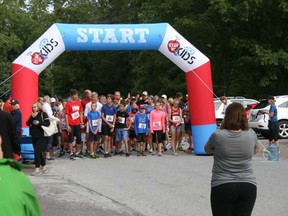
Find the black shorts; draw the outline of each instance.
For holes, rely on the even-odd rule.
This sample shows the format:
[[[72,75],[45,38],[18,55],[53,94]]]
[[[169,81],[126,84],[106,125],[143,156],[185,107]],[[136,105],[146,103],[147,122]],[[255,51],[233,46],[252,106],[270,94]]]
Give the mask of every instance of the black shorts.
[[[75,136],[76,138],[76,144],[81,144],[81,130],[80,125],[74,126],[76,125],[69,125],[71,129],[71,130],[68,135],[68,139],[69,143],[73,143],[74,139]]]
[[[189,130],[190,133],[191,129],[191,125],[190,122],[188,123],[185,122],[185,131],[187,134]]]
[[[53,147],[57,147],[59,144],[59,138],[58,140],[59,133],[57,133],[53,135],[53,140],[52,145]]]
[[[161,130],[156,130],[158,131],[153,131],[152,136],[152,142],[155,143],[156,143],[156,137],[158,141],[158,143],[162,143],[163,137],[163,131]]]
[[[89,132],[89,136],[88,140],[91,141],[99,141],[100,140],[100,136],[99,131],[97,134],[93,134],[90,130]]]
[[[146,137],[147,137],[145,133],[140,133],[141,134],[138,134],[137,138],[139,143],[140,142],[144,142],[142,143],[146,142]]]
[[[107,125],[102,124],[102,129],[101,127],[102,131],[101,129],[102,133],[102,135],[106,136],[110,136],[110,138],[113,134],[114,133],[110,131],[110,127]]]
[[[273,141],[276,141],[278,140],[279,128],[278,121],[268,121],[269,135],[268,133],[269,141],[275,140]]]
[[[133,139],[137,138],[134,130],[129,130],[129,139]]]

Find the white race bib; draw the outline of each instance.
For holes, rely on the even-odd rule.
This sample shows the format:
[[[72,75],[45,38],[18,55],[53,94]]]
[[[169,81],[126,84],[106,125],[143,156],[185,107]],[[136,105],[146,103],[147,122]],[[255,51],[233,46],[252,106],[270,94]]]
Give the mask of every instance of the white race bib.
[[[106,115],[106,120],[109,122],[113,122],[114,118],[114,116],[112,115]]]
[[[156,127],[160,127],[161,126],[161,122],[159,121],[155,122],[153,122],[153,126]]]
[[[72,114],[71,115],[73,120],[74,120],[80,117],[80,115],[78,111]]]
[[[172,116],[172,120],[178,122],[180,121],[180,116]]]
[[[97,126],[98,124],[98,120],[92,120],[92,126]]]
[[[142,123],[139,123],[139,124],[138,128],[141,129],[145,129],[146,128],[146,124]]]
[[[131,117],[131,122],[134,123],[135,117]]]
[[[123,117],[118,117],[118,121],[119,123],[124,124],[125,122],[125,118]]]

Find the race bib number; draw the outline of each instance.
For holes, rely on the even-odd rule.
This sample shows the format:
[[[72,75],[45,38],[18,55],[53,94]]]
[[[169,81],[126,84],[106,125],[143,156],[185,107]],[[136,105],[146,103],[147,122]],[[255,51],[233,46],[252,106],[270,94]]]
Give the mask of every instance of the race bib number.
[[[160,127],[161,126],[161,122],[159,121],[155,122],[153,122],[153,126],[156,127]]]
[[[106,120],[109,122],[113,122],[114,118],[114,116],[112,115],[106,115]]]
[[[178,122],[180,121],[180,116],[172,116],[172,120]]]
[[[132,123],[134,123],[135,117],[132,117],[131,120]]]
[[[80,116],[79,112],[74,112],[76,113],[71,114],[73,120],[74,120],[80,117]]]
[[[98,120],[92,120],[92,126],[97,126],[98,124]]]
[[[146,124],[142,123],[139,123],[139,124],[138,128],[141,129],[145,129],[146,128]]]
[[[125,118],[123,117],[118,117],[118,121],[119,123],[124,124],[125,122]]]

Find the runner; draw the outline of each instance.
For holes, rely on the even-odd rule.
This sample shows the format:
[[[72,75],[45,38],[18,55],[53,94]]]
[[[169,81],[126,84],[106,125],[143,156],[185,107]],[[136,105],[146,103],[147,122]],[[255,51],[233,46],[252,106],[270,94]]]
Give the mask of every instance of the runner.
[[[135,115],[134,126],[134,130],[136,135],[138,139],[137,148],[137,156],[143,155],[141,156],[146,156],[145,152],[146,138],[148,134],[149,129],[148,124],[149,126],[149,121],[148,116],[145,112],[145,107],[143,104],[139,106],[140,110],[140,112]],[[142,146],[142,150],[141,148]]]
[[[119,105],[120,110],[116,113],[116,117],[117,119],[115,129],[116,127],[116,150],[115,155],[116,155],[120,154],[122,142],[123,141],[125,145],[126,157],[127,157],[130,155],[128,145],[128,131],[130,128],[131,121],[129,117],[129,115],[125,110],[125,102],[123,101],[121,101]]]
[[[104,138],[104,158],[111,157],[110,151],[111,147],[110,145],[112,136],[114,131],[116,119],[116,109],[114,105],[112,104],[113,96],[112,94],[108,94],[106,98],[107,103],[104,105],[103,106],[101,111],[102,125],[102,134]]]
[[[170,128],[172,143],[172,147],[173,155],[175,156],[179,155],[177,153],[177,140],[179,144],[180,143],[182,142],[178,140],[180,139],[182,117],[182,110],[179,106],[179,100],[177,99],[175,99],[173,103],[173,106],[169,111],[168,117],[171,124]]]
[[[82,152],[80,152],[81,148],[81,131],[84,127],[83,118],[83,108],[80,100],[78,100],[78,91],[74,89],[73,88],[70,92],[70,96],[71,100],[67,102],[65,110],[67,130],[69,134],[69,140],[68,145],[70,152],[70,159],[75,161],[75,157],[83,158],[84,156]],[[77,154],[73,153],[73,146],[72,144],[74,140],[74,135],[76,138],[76,153]]]
[[[135,104],[133,104],[131,108],[131,112],[129,112],[129,116],[131,121],[129,133],[129,143],[128,141],[129,149],[131,151],[134,144],[134,147],[137,143],[137,139],[134,129],[134,123],[135,117],[138,112],[138,107],[135,102]],[[127,113],[127,110],[126,111]]]
[[[152,134],[152,136],[153,150],[152,155],[155,155],[156,153],[156,139],[158,142],[158,156],[162,156],[162,139],[163,131],[165,134],[166,130],[165,114],[164,112],[160,110],[161,105],[160,102],[157,102],[155,108],[150,114],[150,130]]]
[[[91,110],[88,114],[87,116],[89,128],[89,139],[88,137],[89,142],[90,158],[94,159],[99,158],[96,154],[96,150],[98,147],[100,138],[99,131],[100,125],[101,115],[99,111],[97,111],[97,102],[93,101],[92,100],[91,106]],[[88,106],[89,104],[85,105]]]

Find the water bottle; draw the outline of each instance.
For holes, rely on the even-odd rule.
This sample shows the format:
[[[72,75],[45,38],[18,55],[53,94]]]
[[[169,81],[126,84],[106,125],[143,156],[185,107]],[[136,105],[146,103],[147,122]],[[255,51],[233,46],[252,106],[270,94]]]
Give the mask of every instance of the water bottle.
[[[267,148],[268,152],[269,150],[268,159],[270,161],[278,161],[279,159],[280,152],[279,147],[274,144],[273,144],[268,147]]]

